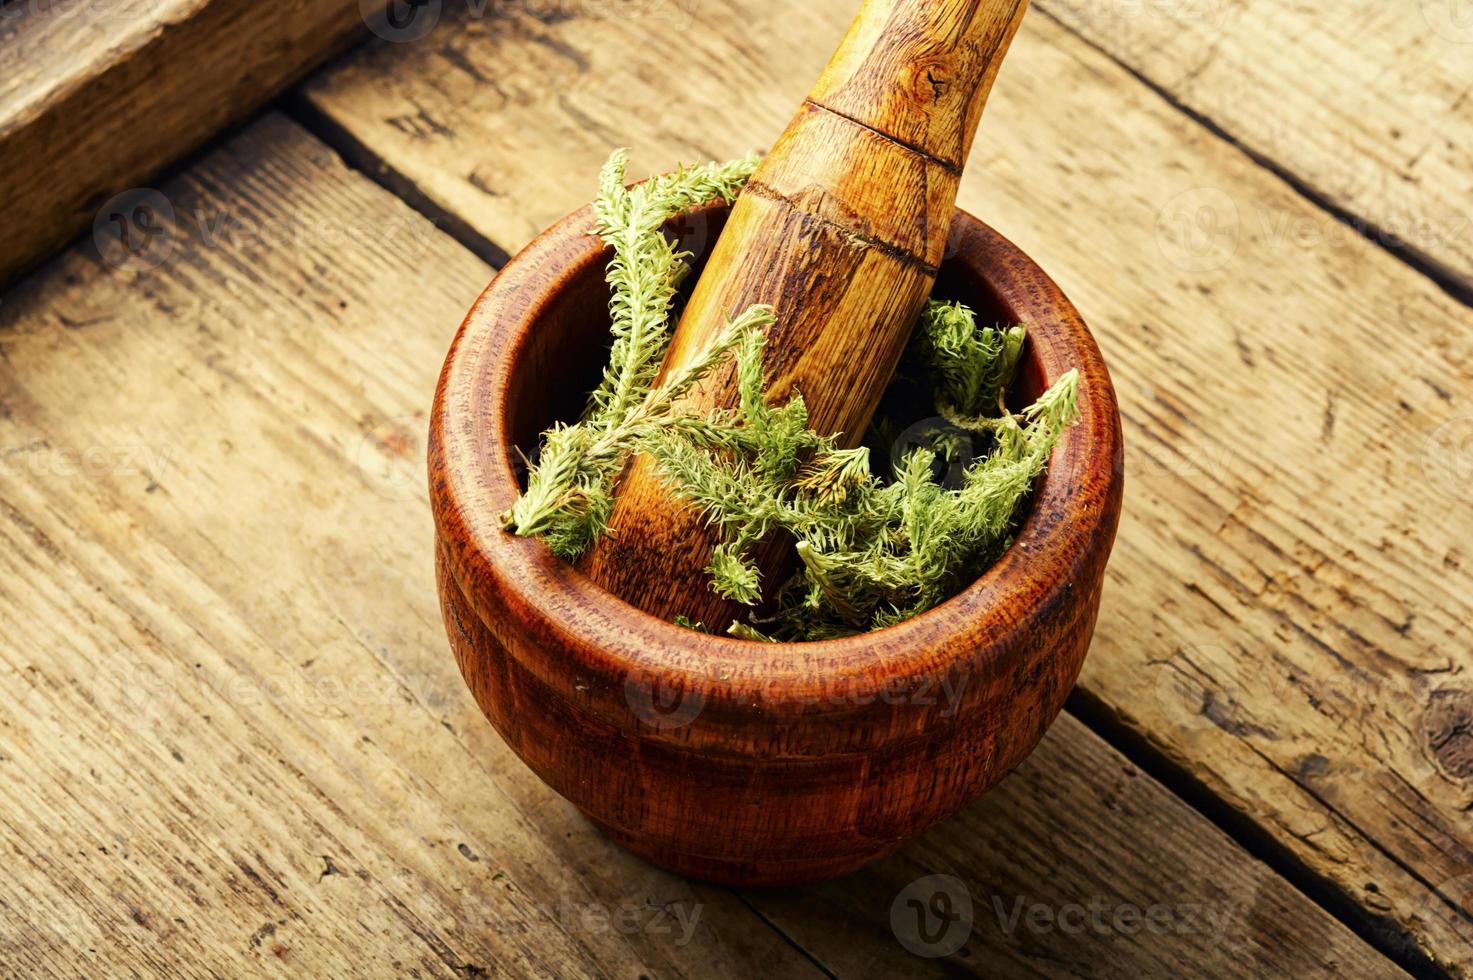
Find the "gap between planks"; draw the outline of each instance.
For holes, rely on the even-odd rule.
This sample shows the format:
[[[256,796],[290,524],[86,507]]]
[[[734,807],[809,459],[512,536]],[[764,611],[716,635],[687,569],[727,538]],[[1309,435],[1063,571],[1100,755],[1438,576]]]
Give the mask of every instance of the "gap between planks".
[[[1412,976],[1432,980],[1452,977],[1418,947],[1411,934],[1389,921],[1374,917],[1344,889],[1310,869],[1266,830],[1234,810],[1232,806],[1130,728],[1114,723],[1108,708],[1078,687],[1064,710],[1161,783],[1241,847],[1272,868],[1301,893]],[[499,269],[514,254],[428,195],[409,177],[307,98],[298,87],[283,100],[283,108],[296,122],[338,153],[346,163],[398,197],[490,265]],[[1298,194],[1343,221],[1327,201],[1240,143],[1122,62],[1122,67],[1166,103],[1291,185]],[[1379,240],[1364,236],[1442,287],[1464,305],[1473,300],[1473,288],[1460,295],[1448,286],[1460,286],[1460,279],[1445,283]],[[1119,60],[1049,13],[1042,12],[1052,21],[1116,64]],[[814,957],[769,920],[758,916],[810,960]],[[1382,847],[1382,852],[1396,862],[1395,855]]]
[[[1387,958],[1418,980],[1448,980],[1451,976],[1420,949],[1410,934],[1389,921],[1374,918],[1347,892],[1329,879],[1319,876],[1274,839],[1272,835],[1242,815],[1166,755],[1125,726],[1111,722],[1109,709],[1077,687],[1065,710],[1243,848]],[[283,99],[283,111],[340,155],[346,164],[396,196],[487,263],[499,269],[514,254],[435,201],[409,177],[304,96],[300,86]],[[1278,170],[1260,160],[1226,134],[1134,71],[1130,74],[1174,108],[1278,175]],[[778,936],[832,978],[834,974],[787,933],[743,898],[745,902]],[[1290,180],[1291,186],[1313,203],[1335,213],[1324,203]],[[1060,23],[1061,28],[1077,36],[1077,31]],[[1465,303],[1470,299],[1452,294]]]
[[[298,86],[284,96],[279,107],[286,115],[335,151],[346,165],[398,198],[484,262],[498,270],[511,260],[512,254],[452,211],[439,205],[418,187],[411,178],[399,171],[350,132],[303,96]]]
[[[395,295],[402,281],[378,282],[371,273],[399,269],[391,240],[380,243],[377,251],[362,256],[336,256],[354,261],[343,269],[317,266],[337,253],[319,248],[316,254],[296,255],[288,248],[274,258],[270,249],[262,253],[229,255],[230,247],[212,256],[193,256],[181,252],[178,263],[170,270],[174,274],[152,278],[157,292],[151,292],[148,298],[167,306],[188,296],[199,282],[194,277],[211,266],[209,271],[223,278],[217,285],[235,300],[223,306],[212,301],[208,294],[197,297],[202,303],[196,311],[200,328],[216,325],[227,329],[202,332],[199,351],[189,339],[196,332],[183,329],[189,325],[189,312],[178,315],[186,321],[174,330],[171,324],[158,322],[167,318],[140,300],[137,304],[120,299],[138,294],[134,286],[114,282],[104,270],[98,275],[100,263],[73,254],[62,260],[63,265],[56,276],[36,280],[28,296],[17,297],[21,324],[30,328],[16,332],[17,355],[13,367],[26,382],[16,386],[17,425],[36,423],[47,428],[46,435],[65,441],[67,435],[95,438],[112,437],[111,429],[130,430],[135,420],[125,406],[142,404],[146,400],[134,397],[138,389],[154,387],[145,376],[112,375],[114,364],[137,363],[121,355],[133,347],[166,341],[171,344],[184,344],[186,354],[205,358],[216,371],[202,371],[198,382],[220,383],[233,401],[220,400],[216,407],[232,409],[224,415],[230,424],[262,441],[261,461],[243,460],[241,453],[231,457],[234,466],[247,468],[244,474],[237,475],[234,488],[241,498],[251,490],[271,492],[279,484],[290,487],[296,471],[291,464],[328,456],[331,464],[341,452],[346,462],[345,424],[348,432],[355,432],[351,419],[338,418],[336,409],[325,416],[322,412],[297,413],[292,407],[303,397],[303,386],[312,380],[310,375],[298,377],[296,366],[311,362],[300,354],[310,352],[312,344],[327,344],[323,352],[329,367],[349,367],[339,363],[344,355],[361,356],[369,347],[349,346],[345,351],[340,344],[392,339],[401,348],[417,347],[422,358],[412,359],[420,369],[429,370],[431,361],[440,355],[439,339],[424,330],[404,330],[400,318],[415,322],[402,297]],[[179,569],[179,583],[161,579],[137,594],[125,586],[116,589],[120,606],[137,606],[134,628],[151,628],[149,621],[156,617],[187,617],[196,606],[205,621],[224,620],[206,629],[219,643],[210,643],[202,633],[198,640],[210,649],[199,653],[213,661],[218,653],[232,662],[219,665],[221,670],[259,667],[261,665],[286,667],[287,650],[251,652],[264,638],[290,632],[281,628],[292,624],[323,628],[324,623],[311,618],[296,623],[296,616],[308,611],[288,604],[250,602],[250,593],[264,588],[261,598],[274,598],[268,583],[259,583],[251,570],[272,544],[251,540],[249,529],[232,530],[230,521],[215,530],[224,540],[212,546],[206,522],[188,517],[188,510],[206,507],[208,487],[191,485],[210,478],[220,450],[211,450],[206,435],[221,435],[218,419],[195,427],[181,426],[174,437],[179,439],[200,439],[195,456],[180,463],[183,479],[174,482],[174,473],[164,474],[161,496],[151,496],[152,490],[124,490],[120,480],[108,480],[96,488],[75,485],[68,488],[76,497],[72,502],[88,503],[94,495],[110,507],[129,512],[127,527],[120,531],[127,538],[115,541],[116,552],[94,527],[75,526],[73,521],[87,519],[86,506],[78,507],[82,514],[69,517],[72,508],[44,502],[46,487],[44,480],[38,498],[35,485],[18,494],[18,500],[27,510],[40,515],[45,528],[33,525],[33,535],[50,531],[66,547],[59,549],[61,554],[71,553],[80,568],[92,568],[92,576],[73,584],[68,577],[57,577],[85,595],[110,622],[117,611],[108,597],[112,590],[102,590],[106,583],[147,580],[145,573],[153,561],[158,566]],[[420,777],[443,774],[444,759],[435,760],[430,735],[438,742],[444,738],[434,723],[442,709],[420,697],[413,698],[420,711],[404,713],[396,703],[383,706],[379,723],[391,725],[394,732],[415,732],[425,736],[425,743],[416,745],[412,757],[384,758],[397,764],[381,770],[374,764],[374,772],[381,772],[393,788],[392,801],[414,810],[425,809],[424,817],[439,826],[452,812],[464,813],[474,808],[471,804],[496,804],[508,818],[497,834],[483,842],[488,851],[530,849],[536,852],[561,836],[542,824],[543,837],[535,837],[523,825],[524,818],[530,823],[526,796],[543,801],[551,794],[515,765],[498,773],[490,759],[503,759],[509,754],[489,731],[463,693],[447,707],[458,725],[465,723],[459,733],[446,724],[459,743],[454,758],[469,752],[479,763],[472,767],[492,778],[484,796],[470,793],[454,781],[437,780],[433,791],[417,802],[414,788],[401,780],[401,769],[414,770]],[[1060,719],[1055,740],[1037,757],[1037,765],[1021,767],[1012,784],[989,807],[970,809],[957,817],[953,833],[997,826],[994,821],[1005,821],[1010,815],[1000,802],[1015,797],[1029,807],[1047,806],[1059,787],[1048,770],[1057,766],[1072,777],[1064,780],[1062,788],[1090,789],[1091,773],[1118,763],[1107,745],[1092,736],[1068,716]],[[257,142],[264,141],[267,152],[259,154],[260,164],[248,145],[242,147],[241,159],[216,158],[213,164],[187,176],[189,194],[202,197],[202,204],[217,203],[226,188],[236,189],[228,193],[251,194],[251,188],[261,186],[262,174],[258,170],[280,182],[283,190],[291,190],[296,181],[288,178],[305,170],[312,177],[311,167],[331,169],[331,161],[321,161],[312,146],[296,146],[287,130],[282,137],[283,122],[267,120],[252,130]],[[1169,811],[1171,818],[1159,830],[1171,835],[1186,855],[1232,862],[1233,850],[1223,847],[1208,825],[1196,823],[1191,810],[1148,779],[1135,780],[1135,773],[1116,774],[1116,780],[1128,789],[1119,789],[1104,781],[1081,801],[1106,805],[1115,792],[1127,796],[1127,803],[1116,812],[1123,816],[1137,814],[1124,830],[1139,831],[1141,813]],[[339,542],[339,553],[327,556],[326,564],[318,567],[316,558],[311,560],[318,573],[325,569],[334,573],[324,577],[342,589],[331,592],[341,604],[336,621],[339,625],[389,604],[391,597],[420,594],[399,578],[408,574],[400,562],[384,562],[383,570],[360,553],[356,557],[351,542]],[[431,639],[440,629],[427,612],[422,623],[398,614],[381,623],[366,618],[358,625],[406,631],[390,639],[380,638],[364,647],[381,664],[380,652],[391,659],[408,658],[400,667],[410,676],[429,667],[438,675],[448,668],[442,644]],[[300,758],[317,759],[323,748],[319,737],[336,732],[341,738],[359,733],[339,718],[297,717],[297,712],[284,712],[283,723],[251,728],[274,749]],[[1232,868],[1221,878],[1253,885],[1252,896],[1263,901],[1254,908],[1267,918],[1254,918],[1253,926],[1268,932],[1287,917],[1285,913],[1297,912],[1296,920],[1316,910],[1313,903],[1294,904],[1293,890],[1267,869],[1258,868],[1254,861]],[[385,379],[377,374],[377,383],[364,392],[352,377],[333,377],[334,389],[350,400],[350,416],[365,409],[355,403],[361,400],[375,413],[393,409],[383,401],[385,396],[413,399],[415,390],[429,383],[427,377],[412,380],[397,377],[396,365],[411,358],[398,356],[357,365],[363,371],[391,371],[393,383],[385,390]],[[324,215],[362,207],[368,195],[352,196],[355,189],[336,186],[320,174],[301,190],[276,207],[295,220],[315,220],[315,207],[324,207]],[[192,757],[210,748],[220,749],[196,729],[197,725],[178,725],[194,718],[185,708],[193,706],[166,699],[151,707],[169,731],[177,731],[180,745]],[[351,834],[350,851],[356,846],[360,852],[353,863],[382,864],[378,835],[389,828],[378,828],[364,821],[345,819],[335,806],[324,818],[330,820],[342,834]],[[312,651],[325,662],[318,669],[331,673],[357,662],[358,651],[342,649],[330,636],[294,638],[297,655]],[[412,293],[414,302],[439,304],[418,323],[443,328],[459,300],[444,291],[448,288],[444,276],[438,282],[418,283]],[[384,487],[341,502],[328,513],[342,515],[340,508],[351,510],[363,522],[391,527],[394,522],[382,520],[399,509],[373,497]],[[328,302],[340,294],[354,300],[350,309],[361,310],[365,307],[392,311],[387,319],[363,319],[364,313],[341,314],[348,321],[343,330],[301,330],[301,324],[317,322],[323,309],[349,309],[351,305]],[[93,312],[96,307],[120,317],[119,322],[92,326],[92,333],[78,334],[45,321],[48,312],[60,319],[63,310]],[[180,651],[166,648],[174,645],[172,631],[164,630],[164,640],[139,659],[167,663],[169,670],[181,669],[188,675],[188,665],[173,663]],[[40,573],[6,577],[23,596],[52,583],[52,576]],[[921,846],[923,854],[949,844],[979,846],[986,855],[987,844],[977,845],[980,834],[963,834],[960,842],[934,833]],[[1096,868],[1093,880],[1098,882],[1101,874],[1120,874],[1115,861],[1108,859],[1120,851],[1098,854],[1086,850],[1078,860],[1103,859],[1104,868]],[[240,297],[236,290],[245,290],[248,298],[253,289],[260,289],[263,309],[288,315],[284,323],[281,317],[253,315],[258,311]],[[288,785],[296,792],[297,781],[322,790],[324,778],[330,789],[336,782],[335,769],[308,780],[307,773],[297,773],[298,779]],[[311,534],[331,534],[336,524],[330,521],[328,529],[315,517],[297,516],[297,521],[318,525],[315,530],[303,524],[303,540],[312,540]],[[49,553],[33,555],[37,549],[22,542],[3,552],[22,562],[28,558],[47,559]],[[469,961],[437,940],[435,954],[449,968]],[[267,776],[261,769],[272,760],[254,754],[244,762],[236,760],[244,773]],[[36,335],[41,330],[64,344],[65,362],[56,360],[56,352],[47,350]],[[227,548],[232,560],[219,568],[213,565],[219,544],[229,545],[233,534],[239,537],[235,548]],[[135,743],[119,742],[118,752],[165,748],[146,738]],[[62,396],[67,391],[81,397],[82,407],[95,409],[92,412],[71,413]],[[475,277],[479,284],[485,272],[473,268],[465,255],[455,260],[466,277]],[[37,640],[48,636],[52,626],[46,617],[35,618],[28,625],[37,631]],[[274,526],[275,516],[245,508],[240,516]],[[173,357],[157,357],[154,370],[172,378]],[[1124,832],[1118,823],[1112,839],[1116,846],[1130,843],[1137,834]],[[214,581],[194,583],[192,577],[201,562],[211,571]],[[541,881],[533,867],[515,869],[522,881]],[[402,530],[396,542],[412,557],[420,546],[405,539]],[[313,881],[320,882],[328,870],[314,860],[309,870]],[[1072,751],[1061,751],[1066,738],[1084,749],[1084,758],[1075,758]],[[291,850],[282,855],[289,879],[295,870],[300,877],[301,867],[294,867]],[[176,542],[172,529],[181,521],[194,530]],[[165,410],[172,404],[164,395],[170,385],[157,385],[160,395],[157,408]],[[1098,833],[1098,824],[1078,823],[1075,835]],[[458,839],[475,841],[483,835],[469,827],[444,826],[447,831],[461,830],[476,835]],[[171,594],[189,585],[188,602],[170,602]],[[1317,933],[1292,937],[1318,944],[1331,938]],[[1346,943],[1343,934],[1334,936],[1333,947],[1353,951],[1358,947]],[[54,658],[58,663],[47,663],[52,669],[64,668],[67,651],[57,651]],[[186,623],[180,623],[181,642],[196,642]],[[459,877],[446,863],[437,868],[451,883]],[[908,868],[903,863],[889,866],[891,877],[899,874],[903,880]],[[183,700],[209,702],[203,689],[195,696],[183,691]],[[231,368],[231,360],[249,361],[243,376]],[[282,896],[297,902],[302,895],[289,887],[282,887]],[[91,641],[91,628],[78,629],[77,642]],[[1167,848],[1161,856],[1169,861],[1175,856],[1178,866],[1183,855]],[[635,863],[632,860],[615,855],[610,860],[623,868]],[[1331,926],[1329,917],[1317,914],[1308,918],[1315,923]],[[1199,895],[1193,889],[1198,885],[1184,874],[1179,880],[1187,880],[1188,895]],[[347,802],[353,794],[329,794],[325,799]],[[233,597],[238,604],[223,602],[224,608],[217,608],[213,587],[221,600]],[[202,773],[201,780],[205,789],[212,785],[215,775]],[[392,746],[361,750],[373,752],[375,761]],[[277,361],[269,360],[273,346],[285,347]],[[23,602],[14,611],[35,612],[32,602]],[[1155,871],[1136,862],[1136,877]],[[877,881],[881,892],[892,895],[882,875]],[[72,696],[64,685],[56,696],[63,701]],[[367,323],[380,333],[360,336]],[[109,398],[124,411],[107,411]],[[30,791],[35,784],[23,779],[20,789]],[[299,285],[293,271],[308,272]],[[44,755],[55,747],[42,746],[33,750]],[[292,803],[312,803],[304,797],[292,796]],[[437,817],[431,811],[444,805],[448,810]],[[138,819],[152,819],[145,808],[138,813]],[[212,478],[230,478],[230,468]],[[423,867],[431,885],[433,867]],[[335,859],[348,868],[340,849]],[[106,796],[99,796],[98,805],[112,803]],[[401,671],[395,667],[386,667],[397,679]],[[382,787],[374,798],[386,803]],[[249,213],[247,199],[236,205]],[[412,578],[418,581],[422,569],[414,568]],[[935,867],[929,860],[920,863],[926,870]],[[254,713],[225,711],[233,717]],[[241,390],[246,380],[250,380],[249,394]],[[221,717],[216,725],[230,724],[230,719]],[[467,945],[479,946],[474,937],[467,938]],[[87,589],[95,576],[98,590]],[[441,259],[454,258],[447,247]],[[1013,829],[1016,835],[1024,835],[1026,827]],[[549,878],[557,872],[556,867],[545,870]],[[587,827],[576,828],[587,839]],[[553,815],[544,815],[544,820],[561,820]],[[1277,955],[1278,950],[1263,950],[1266,955]],[[282,740],[291,743],[291,749],[282,748]],[[513,839],[503,844],[501,837],[511,835]],[[260,343],[275,336],[277,343]],[[125,732],[128,719],[119,719]],[[842,892],[847,887],[841,882],[836,890]],[[207,879],[199,880],[199,887],[206,887]],[[283,453],[301,454],[280,459]],[[272,471],[256,474],[257,467]],[[380,214],[380,218],[394,217],[392,213]],[[192,393],[186,390],[183,395],[189,400]],[[1261,932],[1245,938],[1261,938]],[[1171,882],[1163,882],[1161,887],[1171,887]],[[89,551],[97,563],[88,560]],[[198,857],[208,864],[208,856]],[[174,405],[183,412],[184,404]],[[1027,884],[1041,889],[1048,886]],[[65,303],[47,301],[65,299]]]
[[[1383,250],[1442,289],[1449,297],[1473,309],[1473,280],[1379,225],[1367,215],[1337,204],[1311,184],[1309,180],[1240,139],[1208,115],[1189,106],[1167,88],[1041,4],[1035,4],[1034,9],[1084,44],[1115,64],[1171,107],[1239,151],[1267,172],[1281,180],[1304,200],[1333,218],[1371,244]]]
[[[1306,222],[1327,215],[1228,142],[1203,132],[1110,60],[1045,18],[1024,34],[1028,55],[999,104],[1024,173],[1001,154],[987,160],[996,193],[972,195],[1056,273],[1071,277],[1114,355],[1146,454],[1237,446],[1218,421],[1269,382],[1280,391],[1275,420],[1215,474],[1188,460],[1148,460],[1145,501],[1117,547],[1117,582],[1152,599],[1117,603],[1086,687],[1135,712],[1129,722],[1200,769],[1214,789],[1377,914],[1392,914],[1443,956],[1466,967],[1466,917],[1449,916],[1444,894],[1425,907],[1426,882],[1464,873],[1463,800],[1412,727],[1430,688],[1443,686],[1442,645],[1464,621],[1455,592],[1461,552],[1435,522],[1403,523],[1447,511],[1432,485],[1342,501],[1353,482],[1345,454],[1405,470],[1406,455],[1378,426],[1420,427],[1445,418],[1462,361],[1457,343],[1443,343],[1429,362],[1373,349],[1386,317],[1404,317],[1417,337],[1467,314],[1397,258],[1350,235],[1323,248],[1244,236],[1234,264],[1192,269],[1150,247],[1149,221],[1166,194],[1206,179],[1266,216]],[[704,6],[709,29],[689,35],[689,51],[651,53],[648,27],[620,19],[574,18],[550,26],[504,18],[394,53],[374,52],[308,86],[312,99],[389,155],[429,193],[503,240],[519,240],[586,198],[548,175],[553,167],[598,167],[593,155],[634,133],[669,159],[767,135],[724,114],[732,81],[757,81],[741,119],[785,119],[807,78],[806,58],[831,51],[831,30],[847,9],[837,0],[775,19],[754,3]],[[1223,642],[1237,649],[1206,678],[1246,714],[1268,710],[1264,742],[1198,728],[1195,708],[1149,697],[1164,660],[1141,661],[1151,643]],[[1068,241],[1086,227],[1103,237],[1124,236],[1109,269]],[[1038,144],[1049,123],[1021,124],[1063,79],[1078,91],[1055,104],[1055,134]],[[1317,340],[1320,323],[1336,323],[1371,350],[1352,359]],[[1307,463],[1344,481],[1311,480],[1319,494],[1288,497],[1274,479],[1308,479]],[[628,113],[629,105],[661,105],[678,83],[677,125]],[[1238,324],[1258,324],[1266,297],[1280,313],[1280,329],[1243,339]],[[1266,670],[1288,672],[1294,691],[1255,690]],[[1071,205],[1103,192],[1113,209],[1096,217]],[[1337,807],[1378,832],[1372,840],[1323,804],[1337,795]],[[475,67],[478,60],[519,69],[496,77]],[[1170,530],[1184,522],[1201,532],[1194,545]],[[715,84],[704,69],[711,58],[729,68]],[[1348,393],[1376,392],[1377,414]],[[1349,525],[1335,513],[1355,503],[1359,517]],[[1331,697],[1327,706],[1305,703],[1300,694]],[[1175,592],[1152,584],[1168,572]],[[1426,570],[1444,552],[1442,576]]]

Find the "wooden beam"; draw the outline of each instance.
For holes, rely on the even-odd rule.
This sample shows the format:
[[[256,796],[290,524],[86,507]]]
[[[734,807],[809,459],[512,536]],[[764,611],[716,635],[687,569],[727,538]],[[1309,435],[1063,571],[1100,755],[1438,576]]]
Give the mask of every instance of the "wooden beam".
[[[8,2],[0,12],[0,169],[5,176],[6,217],[0,224],[0,284],[90,227],[112,196],[146,180],[226,126],[236,123],[312,68],[366,33],[359,4],[351,0],[289,0],[266,7],[241,0],[102,0],[98,2]]]

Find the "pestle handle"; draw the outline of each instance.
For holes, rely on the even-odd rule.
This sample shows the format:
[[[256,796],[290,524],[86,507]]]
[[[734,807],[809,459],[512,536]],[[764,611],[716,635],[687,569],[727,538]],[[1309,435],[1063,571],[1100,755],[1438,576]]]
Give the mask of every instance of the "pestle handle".
[[[1027,0],[994,2],[867,0],[808,96],[808,102],[831,110],[959,170],[964,166],[998,69],[1027,8]]]
[[[700,356],[738,314],[756,303],[773,305],[776,317],[764,355],[764,378],[775,400],[801,392],[808,406],[810,427],[857,446],[891,378],[945,253],[959,180],[998,68],[1026,10],[1027,0],[867,0],[812,91],[740,196],[682,315],[663,365],[662,376]],[[720,630],[746,610],[714,593],[704,570],[717,539],[694,507],[671,497],[651,459],[638,455],[622,475],[609,530],[579,564],[597,583],[646,611],[670,620],[678,615]],[[735,370],[720,369],[686,398],[685,407],[698,411],[738,405]],[[769,595],[787,574],[785,542],[769,540],[756,555]]]

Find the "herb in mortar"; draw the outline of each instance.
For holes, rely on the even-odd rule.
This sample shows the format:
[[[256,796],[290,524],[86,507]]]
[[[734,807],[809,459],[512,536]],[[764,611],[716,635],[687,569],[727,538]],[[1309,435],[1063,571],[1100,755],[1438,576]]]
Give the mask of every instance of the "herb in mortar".
[[[759,621],[731,623],[728,633],[753,640],[815,640],[879,629],[919,614],[955,594],[1008,549],[1020,508],[1061,433],[1077,416],[1077,373],[1071,371],[1019,415],[1003,404],[1025,341],[1024,328],[979,327],[972,311],[959,304],[928,301],[887,402],[903,401],[906,389],[927,391],[946,424],[921,433],[914,448],[896,459],[889,480],[870,472],[871,448],[895,443],[884,403],[864,447],[848,449],[809,429],[801,392],[773,406],[761,378],[764,332],[773,322],[772,308],[756,305],[735,319],[697,362],[653,385],[673,330],[672,308],[692,257],[663,235],[662,225],[685,210],[718,200],[733,201],[755,168],[756,158],[683,169],[626,189],[627,154],[619,150],[602,169],[596,209],[599,236],[614,250],[607,270],[613,341],[608,365],[581,421],[548,429],[524,493],[502,521],[515,534],[541,537],[560,558],[577,559],[608,527],[617,475],[632,452],[653,457],[673,493],[700,508],[722,537],[707,569],[718,594],[753,606],[760,600],[762,583],[751,553],[755,544],[778,530],[791,534],[802,566],[778,593],[775,613]],[[697,414],[679,405],[683,395],[729,358],[737,364],[740,407]],[[973,461],[962,456],[967,433],[983,438],[986,451]],[[959,471],[953,488],[938,483],[936,471],[948,465]]]

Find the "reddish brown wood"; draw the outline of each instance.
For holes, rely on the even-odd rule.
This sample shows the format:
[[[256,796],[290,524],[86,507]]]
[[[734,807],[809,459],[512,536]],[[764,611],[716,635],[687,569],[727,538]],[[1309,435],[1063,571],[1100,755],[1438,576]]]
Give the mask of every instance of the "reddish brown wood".
[[[543,234],[503,270],[472,309],[449,352],[432,412],[429,457],[441,601],[446,628],[465,679],[490,721],[530,767],[623,845],[655,862],[691,876],[735,884],[787,884],[835,876],[891,851],[991,786],[1029,754],[1059,710],[1081,667],[1096,619],[1104,570],[1118,521],[1123,483],[1121,434],[1113,388],[1096,345],[1076,311],[1046,274],[1000,235],[960,211],[938,289],[975,306],[985,320],[1028,323],[1030,340],[1016,395],[1028,399],[1071,368],[1081,372],[1081,422],[1061,438],[1012,549],[960,596],[904,624],[860,637],[810,644],[757,644],[687,631],[632,607],[555,557],[538,541],[505,534],[497,518],[520,493],[517,447],[529,452],[548,423],[577,416],[605,349],[608,293],[601,275],[608,256],[592,236],[592,213],[584,208]],[[712,207],[699,217],[720,223],[724,209]]]
[[[783,400],[800,391],[808,407],[810,428],[857,445],[891,379],[943,256],[962,169],[997,70],[1027,7],[1026,0],[867,0],[823,75],[744,191],[681,317],[664,364],[667,372],[702,356],[730,320],[755,303],[771,304],[778,315],[764,357],[764,375],[773,397]],[[609,533],[596,544],[580,565],[593,579],[646,611],[672,621],[679,615],[721,630],[748,610],[715,594],[705,571],[716,538],[697,508],[672,498],[652,460],[638,456],[621,480]],[[734,407],[739,401],[734,369],[718,372],[687,399],[691,408]],[[781,584],[788,549],[779,540],[756,555],[769,591]]]

